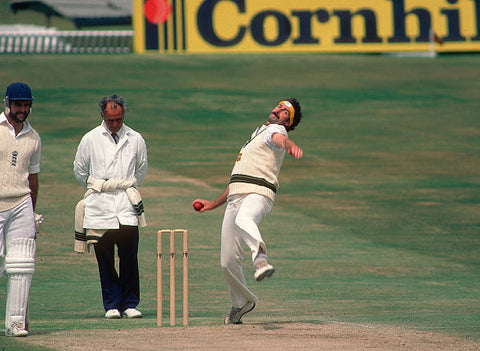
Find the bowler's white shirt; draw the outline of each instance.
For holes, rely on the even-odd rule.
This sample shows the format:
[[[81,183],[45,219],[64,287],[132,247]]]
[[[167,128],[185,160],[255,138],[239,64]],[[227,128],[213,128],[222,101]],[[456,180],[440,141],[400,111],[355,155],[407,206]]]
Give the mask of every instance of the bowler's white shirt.
[[[273,140],[273,134],[278,133],[288,137],[288,133],[283,125],[275,124],[271,124],[265,125],[265,124],[260,127],[252,134],[251,139],[253,138],[264,130],[265,130],[265,134],[264,139],[265,144],[273,150],[278,152],[283,150],[283,148],[275,143]]]
[[[84,135],[78,147],[74,163],[74,174],[79,183],[85,188],[88,176],[98,179],[121,179],[126,180],[134,177],[138,180],[136,186],[145,178],[148,167],[146,143],[140,134],[124,124],[118,133],[119,137],[118,144],[115,144],[110,132],[103,121],[102,124]],[[117,190],[112,192],[93,193],[85,199],[85,207],[84,228],[91,229],[119,229],[119,224],[137,226],[138,219],[132,206],[124,190]]]

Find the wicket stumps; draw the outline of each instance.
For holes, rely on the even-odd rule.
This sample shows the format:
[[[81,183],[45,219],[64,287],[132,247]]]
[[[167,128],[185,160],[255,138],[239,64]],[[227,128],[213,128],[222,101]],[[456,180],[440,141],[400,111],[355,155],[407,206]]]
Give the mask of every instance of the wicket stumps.
[[[162,259],[162,239],[164,234],[168,235],[170,239],[170,319],[170,325],[175,326],[175,235],[179,234],[183,236],[183,325],[188,326],[188,231],[184,229],[164,229],[157,232],[157,326],[162,326],[163,304],[163,297],[162,286],[163,282]]]

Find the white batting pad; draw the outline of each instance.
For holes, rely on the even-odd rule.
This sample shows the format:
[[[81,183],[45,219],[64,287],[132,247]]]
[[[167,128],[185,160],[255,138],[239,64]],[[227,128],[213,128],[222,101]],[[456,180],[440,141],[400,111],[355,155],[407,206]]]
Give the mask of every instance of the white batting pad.
[[[6,314],[5,325],[7,329],[14,323],[21,323],[22,329],[26,329],[26,317],[30,286],[32,278],[32,274],[13,274],[8,276],[7,291]]]
[[[7,253],[5,261],[5,266],[6,274],[33,274],[35,267],[35,259],[36,243],[34,239],[15,239],[7,242]]]
[[[14,323],[20,323],[24,330],[26,327],[26,318],[30,286],[35,267],[34,259],[36,248],[35,239],[16,239],[7,242],[7,253],[5,261],[5,266],[8,277],[7,290],[6,313],[5,325],[7,329]]]

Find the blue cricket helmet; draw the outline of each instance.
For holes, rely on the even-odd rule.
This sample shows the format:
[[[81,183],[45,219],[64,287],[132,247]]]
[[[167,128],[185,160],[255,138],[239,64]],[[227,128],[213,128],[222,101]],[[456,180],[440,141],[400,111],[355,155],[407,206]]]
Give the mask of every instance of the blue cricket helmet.
[[[13,83],[6,89],[5,99],[9,101],[32,101],[33,99],[30,87],[26,84],[25,83],[15,82],[17,83]]]

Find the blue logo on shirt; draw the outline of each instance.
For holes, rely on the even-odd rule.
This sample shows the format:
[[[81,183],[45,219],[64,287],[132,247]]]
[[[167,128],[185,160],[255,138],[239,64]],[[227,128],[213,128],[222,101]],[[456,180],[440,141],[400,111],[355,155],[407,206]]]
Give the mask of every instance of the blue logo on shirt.
[[[17,157],[18,153],[17,151],[13,151],[12,154],[12,159],[11,164],[12,166],[16,166],[17,164]]]

